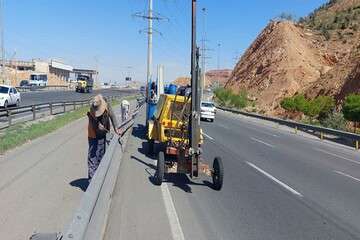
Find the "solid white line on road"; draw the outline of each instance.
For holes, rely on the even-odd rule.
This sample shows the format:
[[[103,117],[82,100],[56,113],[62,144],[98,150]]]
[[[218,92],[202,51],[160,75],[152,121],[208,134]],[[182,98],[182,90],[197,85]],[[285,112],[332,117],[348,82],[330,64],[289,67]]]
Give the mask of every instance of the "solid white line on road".
[[[203,131],[203,135],[210,139],[210,140],[214,140],[214,139],[205,133]]]
[[[252,140],[263,144],[269,147],[274,148],[275,146],[271,144],[265,142],[256,138],[251,137]]]
[[[344,173],[340,171],[333,171],[336,173],[344,176],[352,179],[356,181],[360,182],[360,179],[354,177],[348,174]]]
[[[246,162],[247,164],[270,179],[278,184],[287,190],[296,195],[300,197],[303,197],[303,195],[286,184],[279,180],[274,177],[268,173],[261,169],[255,165],[249,162]]]
[[[162,183],[161,188],[163,198],[167,215],[168,217],[172,235],[173,240],[185,240],[185,239],[180,223],[174,204],[168,187],[167,183]]]
[[[336,157],[340,158],[344,160],[358,164],[360,164],[360,162],[353,160],[350,159],[336,154],[328,152],[324,150],[318,148],[314,148],[314,150],[330,155]]]

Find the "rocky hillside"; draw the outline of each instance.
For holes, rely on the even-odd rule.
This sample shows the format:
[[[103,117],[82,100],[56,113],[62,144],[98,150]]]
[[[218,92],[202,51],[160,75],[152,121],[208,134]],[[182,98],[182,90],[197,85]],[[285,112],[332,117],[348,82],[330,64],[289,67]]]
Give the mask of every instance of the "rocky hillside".
[[[236,66],[225,87],[237,90],[243,89],[247,90],[250,96],[256,99],[258,108],[269,114],[278,113],[280,101],[285,97],[304,92],[309,97],[314,97],[318,95],[333,95],[340,101],[350,92],[359,91],[360,87],[359,78],[360,9],[360,0],[332,0],[315,11],[307,17],[302,19],[297,23],[286,21],[271,21],[247,50]]]
[[[227,69],[223,69],[219,70],[211,70],[207,72],[206,73],[206,87],[210,87],[223,86],[227,81],[231,75],[232,71],[233,70]],[[182,86],[186,85],[190,83],[190,77],[179,77],[173,81],[174,84]]]

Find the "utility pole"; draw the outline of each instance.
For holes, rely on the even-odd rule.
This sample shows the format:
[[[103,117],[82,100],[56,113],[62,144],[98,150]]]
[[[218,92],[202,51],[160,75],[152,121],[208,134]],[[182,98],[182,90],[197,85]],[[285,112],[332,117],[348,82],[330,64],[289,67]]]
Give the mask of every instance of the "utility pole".
[[[190,142],[192,151],[191,156],[191,177],[197,177],[199,172],[199,150],[198,146],[199,140],[199,135],[200,119],[199,115],[200,103],[199,94],[200,96],[199,89],[199,85],[198,81],[199,71],[198,61],[199,54],[198,49],[196,45],[196,0],[192,0],[192,37],[191,42],[192,40],[191,47],[191,119],[190,123],[191,127],[191,131]]]
[[[220,70],[220,53],[221,45],[219,42],[217,45],[218,49],[217,58],[217,70]]]
[[[148,19],[148,47],[147,66],[147,78],[146,97],[148,102],[150,97],[149,91],[149,88],[151,83],[152,75],[152,54],[153,28],[153,1],[151,0],[149,0]]]
[[[153,24],[153,20],[162,20],[163,18],[159,16],[154,16],[153,7],[153,0],[148,0],[148,12],[147,14],[137,13],[132,16],[142,18],[148,20],[148,26],[147,31],[148,39],[147,60],[147,69],[146,90],[146,102],[149,103],[150,98],[150,94],[149,90],[152,79],[152,75],[153,53],[152,49],[153,45],[153,31],[154,33]],[[149,112],[149,107],[147,103],[146,105],[147,109],[146,110],[146,121],[147,123]]]
[[[0,0],[0,25],[1,31],[0,29],[1,39],[1,51],[2,61],[1,78],[3,83],[5,83],[5,56],[4,39],[4,3],[3,1],[5,0]]]
[[[202,68],[201,74],[202,72],[201,81],[201,99],[203,99],[203,93],[206,86],[206,60],[211,58],[207,56],[207,51],[211,51],[213,49],[208,49],[205,43],[209,41],[206,38],[206,8],[202,8],[203,16],[203,36],[201,42],[201,47],[200,52],[201,50],[201,70]]]
[[[99,73],[98,66],[98,56],[96,56],[94,57],[95,61],[95,65],[96,63],[95,67],[96,69],[95,82],[98,88],[100,88],[100,85],[98,81],[99,80],[98,77]]]

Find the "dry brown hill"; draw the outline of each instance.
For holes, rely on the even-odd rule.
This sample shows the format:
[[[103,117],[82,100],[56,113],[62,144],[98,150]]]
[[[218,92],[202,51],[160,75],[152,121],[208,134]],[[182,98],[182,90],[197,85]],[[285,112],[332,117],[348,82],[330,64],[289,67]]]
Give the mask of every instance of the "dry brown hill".
[[[206,72],[206,87],[219,86],[223,86],[229,78],[231,76],[232,70],[228,69],[223,69],[219,70],[210,70]],[[186,85],[190,83],[190,77],[179,77],[173,81],[174,84],[182,86]]]
[[[236,66],[229,80],[225,86],[234,90],[246,89],[252,97],[257,99],[257,107],[267,113],[276,113],[280,102],[284,97],[293,95],[297,93],[303,93],[310,97],[314,97],[318,95],[333,95],[340,101],[348,94],[360,90],[359,76],[360,72],[360,0],[332,0],[320,7],[307,17],[302,19],[297,23],[286,21],[272,21],[260,34],[247,50]]]
[[[325,52],[320,51],[318,45],[320,40],[314,37],[312,33],[288,21],[280,21],[278,22],[271,22],[262,32],[245,53],[236,66],[230,79],[225,86],[234,90],[246,89],[250,95],[257,99],[257,104],[259,108],[267,112],[271,112],[276,109],[282,99],[286,96],[292,95],[300,91],[310,84],[316,81],[321,75],[326,73],[332,64]]]
[[[327,36],[328,40],[324,42],[327,52],[331,53],[336,58],[337,62],[331,70],[319,78],[317,82],[307,88],[304,91],[308,97],[314,97],[318,95],[330,95],[335,96],[339,103],[343,100],[346,95],[360,90],[359,77],[360,49],[360,0],[338,0],[330,3],[323,8],[316,11],[306,19],[304,23],[308,27],[319,31]]]

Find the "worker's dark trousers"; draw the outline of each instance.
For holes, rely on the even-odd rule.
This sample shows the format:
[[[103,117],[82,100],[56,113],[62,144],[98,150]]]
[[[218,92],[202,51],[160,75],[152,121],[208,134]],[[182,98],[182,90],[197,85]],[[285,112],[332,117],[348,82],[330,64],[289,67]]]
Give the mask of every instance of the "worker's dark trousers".
[[[90,182],[96,171],[105,153],[106,147],[106,140],[105,138],[99,139],[93,139],[89,138],[88,140],[89,144],[88,159],[88,174],[89,182]]]

